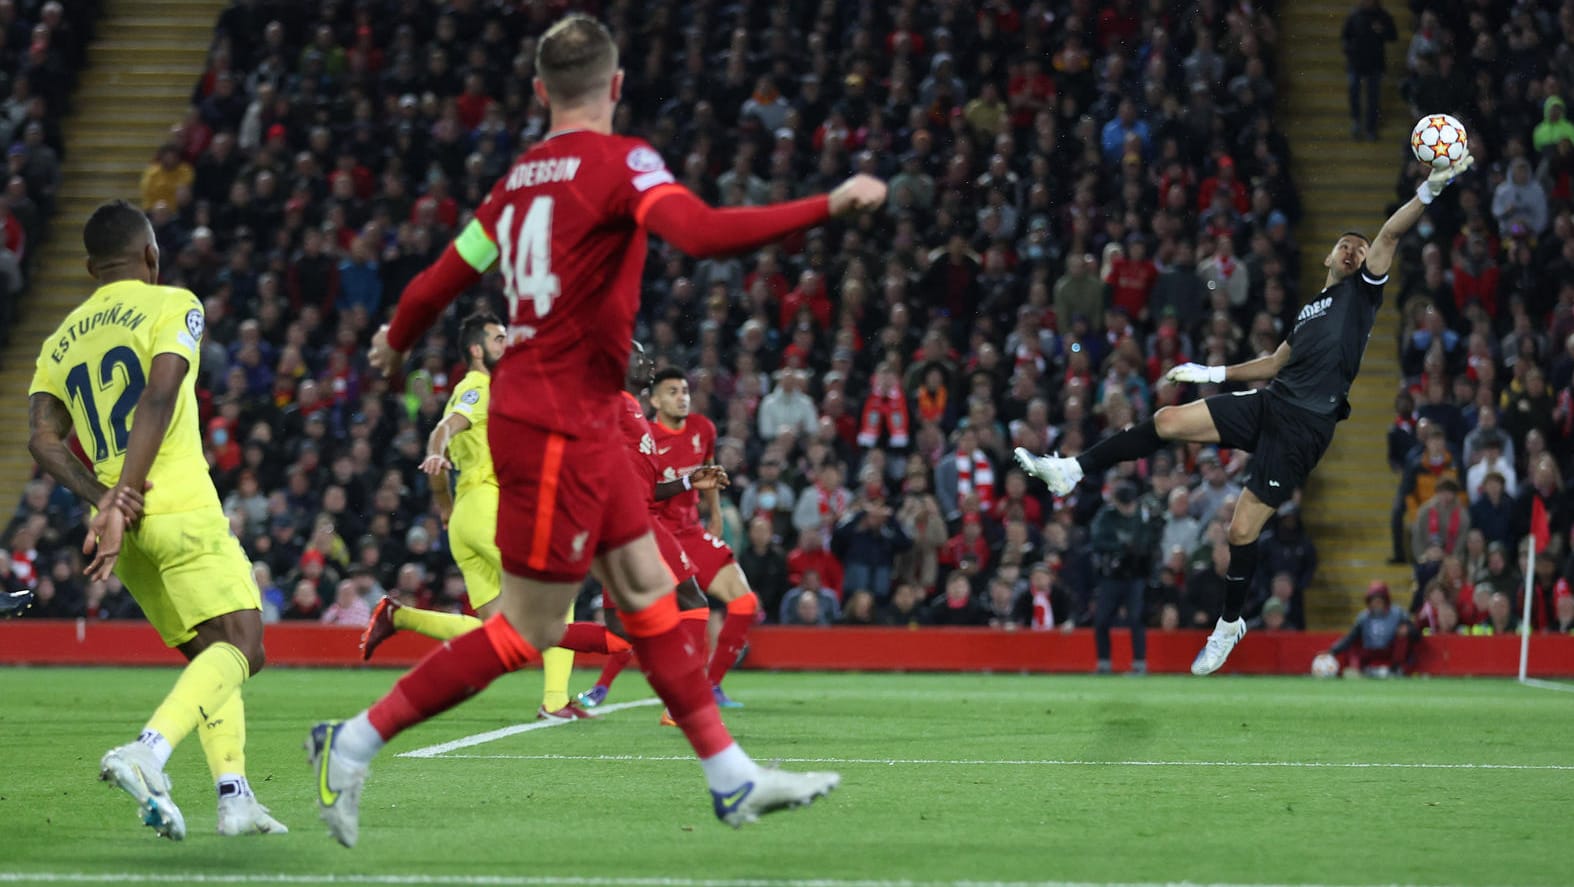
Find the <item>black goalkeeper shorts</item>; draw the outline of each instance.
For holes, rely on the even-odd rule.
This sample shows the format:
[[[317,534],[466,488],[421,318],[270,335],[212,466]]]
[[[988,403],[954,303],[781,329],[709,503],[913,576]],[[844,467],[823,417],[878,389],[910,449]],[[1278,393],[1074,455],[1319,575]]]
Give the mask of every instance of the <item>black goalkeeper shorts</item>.
[[[1335,417],[1321,415],[1289,404],[1266,389],[1211,396],[1205,402],[1219,434],[1221,446],[1249,451],[1253,456],[1247,468],[1244,486],[1266,504],[1276,508],[1291,499],[1295,490],[1303,485],[1331,442],[1336,422]]]

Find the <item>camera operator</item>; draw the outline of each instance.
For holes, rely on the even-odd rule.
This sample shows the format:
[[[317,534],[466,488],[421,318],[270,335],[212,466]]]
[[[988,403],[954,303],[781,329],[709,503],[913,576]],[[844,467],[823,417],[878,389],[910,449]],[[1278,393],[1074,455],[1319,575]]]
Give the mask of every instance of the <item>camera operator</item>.
[[[1113,503],[1106,503],[1095,516],[1091,530],[1091,544],[1099,574],[1094,625],[1097,654],[1097,673],[1112,673],[1110,631],[1118,612],[1124,609],[1126,624],[1130,627],[1133,659],[1132,674],[1146,674],[1144,593],[1160,528],[1158,516],[1138,504],[1138,489],[1130,481],[1119,481],[1113,492]]]

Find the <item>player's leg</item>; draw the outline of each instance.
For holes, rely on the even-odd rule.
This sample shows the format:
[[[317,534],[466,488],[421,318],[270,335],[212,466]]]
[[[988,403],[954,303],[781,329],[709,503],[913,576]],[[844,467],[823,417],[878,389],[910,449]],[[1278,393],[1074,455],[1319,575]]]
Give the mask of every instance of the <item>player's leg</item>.
[[[501,580],[500,558],[494,539],[498,510],[498,490],[490,485],[481,485],[469,490],[455,502],[448,528],[449,543],[455,560],[464,578],[471,607],[478,613],[499,595]],[[360,642],[363,660],[369,660],[377,647],[399,630],[409,630],[437,640],[445,641],[479,628],[484,618],[403,606],[394,597],[385,595],[374,608]]]
[[[1192,673],[1200,675],[1209,674],[1221,667],[1234,647],[1245,634],[1245,624],[1241,614],[1258,562],[1257,540],[1263,528],[1275,512],[1277,506],[1264,502],[1253,489],[1259,479],[1255,477],[1238,498],[1226,536],[1230,549],[1230,561],[1226,574],[1225,598],[1221,615],[1203,650],[1199,652],[1192,665]],[[1254,470],[1260,475],[1262,470],[1254,465]]]
[[[1112,653],[1111,630],[1116,613],[1120,605],[1120,587],[1117,579],[1101,578],[1097,586],[1094,625],[1096,656],[1096,672],[1100,674],[1108,674],[1112,672]]]
[[[1124,605],[1131,639],[1133,659],[1131,673],[1139,675],[1148,673],[1146,660],[1145,583],[1142,579],[1124,581]]]
[[[619,461],[600,458],[599,442],[573,440],[495,416],[491,421],[492,440],[508,440],[507,447],[493,446],[494,462],[503,493],[495,529],[503,567],[501,612],[487,619],[480,629],[454,638],[427,655],[380,700],[344,723],[317,723],[306,742],[317,780],[319,813],[333,836],[347,847],[358,841],[360,796],[370,762],[386,742],[407,728],[442,713],[478,693],[499,676],[539,661],[540,651],[557,644],[564,630],[563,615],[574,599],[586,573],[602,520],[605,466]]]
[[[837,774],[793,774],[758,767],[740,748],[723,725],[703,669],[703,657],[680,629],[675,595],[670,592],[671,580],[648,533],[603,554],[598,560],[611,592],[615,597],[649,683],[661,697],[700,758],[718,818],[736,827],[775,810],[806,804],[829,792],[841,781]]]
[[[168,645],[179,648],[190,659],[172,689],[147,722],[137,740],[110,750],[101,759],[100,778],[116,784],[136,800],[144,821],[159,834],[177,840],[185,836],[184,818],[169,796],[170,781],[163,770],[176,745],[223,709],[251,674],[261,669],[264,662],[259,594],[237,541],[228,532],[227,518],[216,508],[209,512],[145,517],[134,532],[128,533],[116,571]]]
[[[701,581],[708,593],[725,603],[726,614],[710,663],[708,674],[718,705],[727,708],[742,706],[722,692],[721,684],[727,673],[741,654],[758,614],[758,598],[750,589],[745,575],[722,543],[722,551],[726,552],[726,564],[711,577],[709,584],[704,584],[703,567]]]
[[[601,672],[592,688],[578,694],[575,699],[577,705],[585,709],[592,709],[604,703],[615,680],[633,659],[632,645],[627,645],[627,633],[612,595],[603,582],[603,615],[608,635],[616,637],[628,646],[619,652],[610,652]]]
[[[1024,448],[1014,450],[1015,459],[1023,470],[1045,482],[1055,495],[1066,495],[1085,476],[1099,474],[1120,463],[1145,457],[1160,449],[1167,441],[1217,443],[1222,439],[1210,403],[1219,400],[1219,396],[1176,406],[1163,407],[1150,419],[1133,425],[1100,441],[1077,457],[1036,456]]]
[[[697,566],[675,535],[658,521],[652,520],[650,528],[660,559],[676,585],[679,626],[691,643],[704,655],[709,649],[707,633],[709,612],[708,602],[696,579]],[[634,658],[631,647],[627,652],[618,653],[609,657],[595,686],[579,695],[576,700],[584,707],[591,708],[604,702],[615,679]],[[603,602],[609,626],[616,626],[617,635],[628,638],[613,594],[606,586],[605,576],[597,573],[604,586]],[[676,726],[669,712],[664,711],[660,721],[663,726]]]

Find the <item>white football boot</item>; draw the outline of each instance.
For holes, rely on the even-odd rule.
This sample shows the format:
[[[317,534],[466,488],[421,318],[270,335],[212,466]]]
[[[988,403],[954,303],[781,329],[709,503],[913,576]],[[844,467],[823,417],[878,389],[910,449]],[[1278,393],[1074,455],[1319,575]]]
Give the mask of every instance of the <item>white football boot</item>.
[[[1015,461],[1026,473],[1043,481],[1054,495],[1061,496],[1069,494],[1083,477],[1083,470],[1075,458],[1055,456],[1036,456],[1026,449],[1018,446],[1014,451]]]
[[[1234,647],[1246,634],[1246,625],[1244,619],[1238,618],[1232,622],[1227,622],[1221,617],[1217,622],[1204,647],[1197,655],[1190,669],[1194,675],[1209,675],[1223,666]]]
[[[186,829],[183,815],[170,796],[171,781],[158,764],[152,750],[140,742],[132,742],[109,751],[101,758],[99,780],[113,783],[132,797],[137,804],[139,817],[144,824],[154,829],[159,836],[178,841],[185,837]]]

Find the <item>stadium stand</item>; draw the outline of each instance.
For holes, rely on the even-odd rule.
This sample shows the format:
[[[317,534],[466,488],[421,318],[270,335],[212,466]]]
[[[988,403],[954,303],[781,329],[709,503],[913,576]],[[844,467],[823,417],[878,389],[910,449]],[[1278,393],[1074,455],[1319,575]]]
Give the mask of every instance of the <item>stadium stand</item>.
[[[824,188],[857,169],[891,180],[887,211],[788,240],[756,255],[694,263],[654,244],[639,332],[659,364],[690,368],[695,405],[719,426],[718,458],[734,479],[725,501],[727,534],[773,620],[1047,627],[1089,624],[1097,567],[1086,554],[1086,528],[1120,482],[1136,483],[1159,541],[1143,555],[1149,624],[1160,628],[1213,622],[1215,553],[1246,454],[1180,446],[1053,500],[1010,467],[1012,446],[1075,453],[1112,429],[1197,393],[1160,381],[1168,367],[1188,359],[1222,364],[1273,349],[1294,317],[1302,257],[1290,232],[1301,213],[1287,140],[1275,124],[1275,4],[1059,3],[782,3],[760,7],[645,0],[600,9],[622,44],[630,77],[617,125],[654,143],[683,183],[716,204],[757,203]],[[521,147],[542,136],[545,116],[528,89],[535,36],[568,5],[406,1],[322,5],[236,1],[219,19],[208,64],[169,145],[152,145],[141,196],[155,223],[167,282],[193,289],[208,310],[201,380],[205,442],[233,528],[255,560],[269,619],[322,619],[345,579],[368,601],[386,590],[421,606],[460,607],[463,597],[417,461],[460,368],[452,332],[472,308],[502,305],[498,279],[462,299],[395,382],[367,372],[364,347],[411,277],[436,255]],[[85,586],[77,576],[82,506],[43,478],[30,485],[7,531],[8,582],[38,586],[37,616],[130,617],[136,609],[116,583]],[[1249,619],[1274,595],[1297,627],[1317,560],[1292,502],[1273,524]]]
[[[1574,221],[1571,183],[1574,135],[1564,104],[1574,82],[1568,38],[1574,25],[1568,6],[1416,2],[1416,26],[1409,36],[1403,92],[1414,113],[1445,107],[1466,123],[1480,174],[1433,206],[1404,244],[1399,351],[1404,374],[1389,435],[1389,460],[1401,477],[1393,508],[1394,556],[1413,564],[1416,592],[1411,607],[1426,630],[1500,634],[1517,626],[1524,602],[1525,544],[1538,503],[1549,517],[1549,542],[1535,559],[1531,613],[1533,629],[1567,629],[1574,620],[1574,556],[1570,556],[1574,493],[1567,481],[1574,464]],[[1413,164],[1405,164],[1398,190],[1414,189]]]

